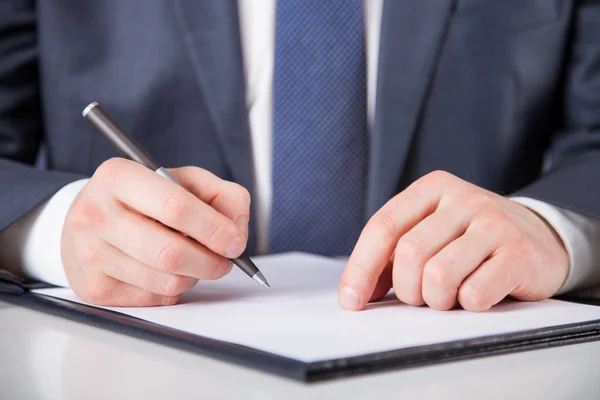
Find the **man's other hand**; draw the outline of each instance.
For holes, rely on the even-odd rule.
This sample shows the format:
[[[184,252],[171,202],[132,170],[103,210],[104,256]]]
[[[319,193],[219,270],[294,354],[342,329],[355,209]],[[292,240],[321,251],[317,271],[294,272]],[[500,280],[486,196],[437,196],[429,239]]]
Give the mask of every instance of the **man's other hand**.
[[[425,305],[438,310],[448,310],[458,305],[469,311],[485,311],[508,296],[525,301],[541,300],[552,296],[561,288],[568,274],[569,258],[562,242],[553,229],[539,216],[524,206],[464,181],[448,173],[435,171],[418,180],[383,206],[367,223],[350,257],[339,286],[339,301],[343,308],[350,310],[360,310],[369,302],[382,297],[393,287],[396,296],[405,303],[416,306]]]

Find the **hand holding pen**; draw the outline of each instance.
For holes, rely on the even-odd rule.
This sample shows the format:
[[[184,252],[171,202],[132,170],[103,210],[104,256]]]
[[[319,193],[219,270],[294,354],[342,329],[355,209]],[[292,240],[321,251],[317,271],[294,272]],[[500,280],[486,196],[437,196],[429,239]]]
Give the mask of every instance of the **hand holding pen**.
[[[124,132],[117,132],[118,127],[98,105],[92,104],[84,112],[85,117],[105,135],[110,131],[114,136],[108,138],[126,158],[110,159],[101,165],[74,200],[66,215],[61,242],[61,255],[67,278],[75,293],[85,301],[98,305],[113,306],[151,306],[176,304],[181,294],[189,290],[200,280],[214,280],[225,276],[233,267],[232,259],[245,272],[260,283],[267,285],[266,281],[244,252],[247,241],[250,199],[247,191],[239,185],[222,180],[206,170],[194,167],[163,169]],[[64,189],[76,190],[73,186]]]

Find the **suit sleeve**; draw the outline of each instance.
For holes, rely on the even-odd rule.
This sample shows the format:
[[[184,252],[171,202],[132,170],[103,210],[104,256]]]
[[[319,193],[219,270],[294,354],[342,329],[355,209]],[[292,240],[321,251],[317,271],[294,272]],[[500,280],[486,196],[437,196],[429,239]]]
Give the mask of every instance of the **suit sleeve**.
[[[572,19],[571,37],[566,52],[566,59],[562,92],[562,129],[557,134],[549,155],[549,167],[541,178],[513,195],[533,198],[595,218],[600,218],[600,2],[593,0],[576,2]]]
[[[0,232],[48,198],[65,185],[82,177],[71,173],[43,170],[34,166],[44,136],[42,116],[39,96],[36,33],[36,16],[32,0],[9,0],[0,2]]]

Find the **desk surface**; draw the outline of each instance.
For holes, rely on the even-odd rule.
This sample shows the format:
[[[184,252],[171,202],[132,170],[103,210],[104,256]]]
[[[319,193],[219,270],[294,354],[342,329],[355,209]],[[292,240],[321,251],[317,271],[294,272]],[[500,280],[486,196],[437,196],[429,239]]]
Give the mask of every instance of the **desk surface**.
[[[0,399],[91,399],[111,398],[176,399],[197,398],[220,399],[367,399],[510,399],[514,398],[575,399],[597,398],[600,388],[600,342],[590,343],[413,369],[307,385],[126,336],[23,308],[0,302]]]

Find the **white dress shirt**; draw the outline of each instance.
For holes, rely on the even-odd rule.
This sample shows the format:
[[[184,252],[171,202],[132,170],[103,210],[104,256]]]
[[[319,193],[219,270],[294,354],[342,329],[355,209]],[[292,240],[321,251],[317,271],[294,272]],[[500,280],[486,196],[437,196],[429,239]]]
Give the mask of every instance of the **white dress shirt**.
[[[257,236],[259,253],[266,252],[269,234],[268,230],[271,207],[272,99],[274,57],[275,0],[238,0],[246,89],[246,103],[249,117],[256,189],[253,200],[256,205]],[[60,240],[64,219],[73,200],[88,180],[80,180],[64,187],[48,200],[0,234],[0,264],[31,278],[62,286],[69,286],[63,269],[60,253]],[[600,282],[600,268],[595,268],[600,258],[600,221],[529,198],[512,198],[518,202],[538,213],[555,229],[563,241],[568,252],[570,261],[570,270],[568,278],[560,292],[562,293]],[[365,17],[368,85],[367,100],[368,126],[370,131],[372,127],[374,112],[380,25],[383,0],[365,0]]]

